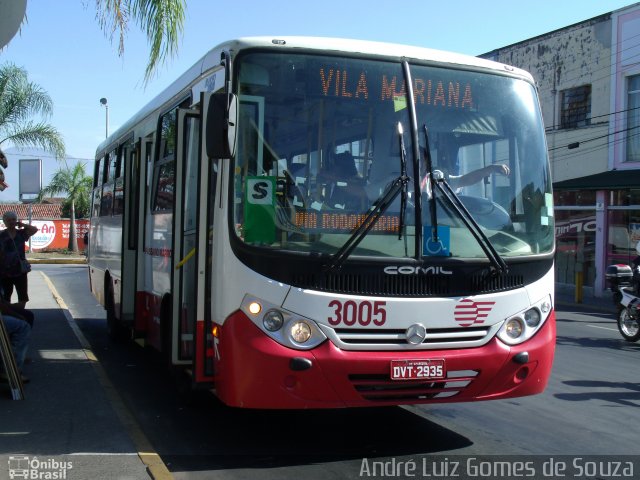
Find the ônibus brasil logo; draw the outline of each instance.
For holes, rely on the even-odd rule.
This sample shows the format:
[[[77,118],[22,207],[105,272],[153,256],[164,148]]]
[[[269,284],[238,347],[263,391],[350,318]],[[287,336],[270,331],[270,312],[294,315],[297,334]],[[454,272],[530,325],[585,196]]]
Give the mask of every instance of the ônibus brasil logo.
[[[73,468],[72,462],[68,461],[61,461],[51,458],[41,460],[36,457],[31,458],[27,456],[17,455],[9,456],[8,462],[9,476],[10,479],[38,479],[63,480],[67,479],[67,471]]]

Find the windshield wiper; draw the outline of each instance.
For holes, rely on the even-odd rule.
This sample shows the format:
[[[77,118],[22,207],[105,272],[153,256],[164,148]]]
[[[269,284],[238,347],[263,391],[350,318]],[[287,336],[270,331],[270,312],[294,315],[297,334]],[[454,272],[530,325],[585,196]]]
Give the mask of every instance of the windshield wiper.
[[[409,179],[407,176],[406,159],[406,151],[404,141],[402,124],[398,122],[399,147],[400,151],[400,157],[401,169],[399,179],[401,183],[401,197],[398,232],[398,239],[402,239],[402,233],[404,229],[404,225],[407,199],[407,186]]]
[[[438,233],[437,208],[435,194],[436,179],[434,177],[430,148],[428,130],[426,124],[424,125],[425,141],[425,157],[427,173],[429,181],[429,189],[427,193],[429,197],[429,202],[431,221],[431,241],[435,244],[439,244]]]
[[[439,171],[435,171],[434,176],[436,180],[436,186],[440,192],[444,195],[465,224],[467,228],[472,234],[492,264],[494,273],[501,274],[506,274],[508,271],[508,267],[504,260],[497,251],[481,228],[450,186],[446,181],[443,173]]]
[[[404,227],[404,219],[406,207],[407,185],[410,180],[406,173],[406,152],[404,146],[402,123],[398,123],[398,130],[400,149],[400,174],[387,188],[384,194],[375,202],[362,222],[354,231],[349,238],[333,256],[330,262],[325,268],[328,270],[339,269],[344,262],[364,238],[373,227],[381,215],[388,209],[399,194],[402,193],[401,202],[401,207],[399,223],[399,240],[402,236],[402,232]]]
[[[432,239],[437,242],[437,223],[435,190],[437,189],[448,201],[453,208],[458,214],[466,226],[478,243],[491,263],[495,274],[506,274],[508,270],[508,266],[493,245],[471,214],[457,195],[447,182],[444,175],[441,171],[432,169],[427,128],[425,124],[424,129],[426,140],[427,155],[426,153],[427,167],[431,185],[431,192],[430,205],[432,224]]]

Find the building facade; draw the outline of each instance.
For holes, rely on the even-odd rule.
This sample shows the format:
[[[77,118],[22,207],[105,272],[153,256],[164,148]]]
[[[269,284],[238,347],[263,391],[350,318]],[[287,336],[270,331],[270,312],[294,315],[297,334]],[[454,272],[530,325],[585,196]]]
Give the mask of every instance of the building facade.
[[[529,70],[536,80],[546,129],[552,176],[554,183],[557,250],[556,257],[556,282],[559,287],[578,288],[587,295],[602,296],[607,287],[604,273],[607,265],[614,263],[628,263],[637,255],[635,247],[640,240],[640,2],[627,7],[487,53],[480,56]]]

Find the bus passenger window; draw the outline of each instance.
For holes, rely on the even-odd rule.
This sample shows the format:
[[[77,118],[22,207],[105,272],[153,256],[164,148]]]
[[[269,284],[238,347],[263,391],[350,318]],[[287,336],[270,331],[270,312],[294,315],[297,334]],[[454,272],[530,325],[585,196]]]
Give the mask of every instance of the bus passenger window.
[[[154,193],[152,207],[152,212],[164,212],[171,211],[173,208],[175,185],[175,177],[174,173],[175,169],[175,161],[169,161],[159,166],[156,171],[154,189]]]
[[[113,208],[113,216],[122,215],[124,208],[124,176],[126,160],[130,147],[129,145],[125,145],[120,152],[115,170]]]
[[[114,150],[108,157],[104,157],[108,160],[105,165],[105,170],[104,183],[102,187],[102,193],[100,209],[100,216],[112,216],[114,181],[113,175],[115,177],[116,151]]]

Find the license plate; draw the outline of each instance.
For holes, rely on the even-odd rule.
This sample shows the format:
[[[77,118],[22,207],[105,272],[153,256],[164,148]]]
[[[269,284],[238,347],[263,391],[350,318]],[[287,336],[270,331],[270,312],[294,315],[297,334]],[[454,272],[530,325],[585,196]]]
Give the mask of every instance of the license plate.
[[[391,369],[391,380],[436,380],[446,378],[445,359],[431,359],[429,360],[392,360],[390,365]]]

